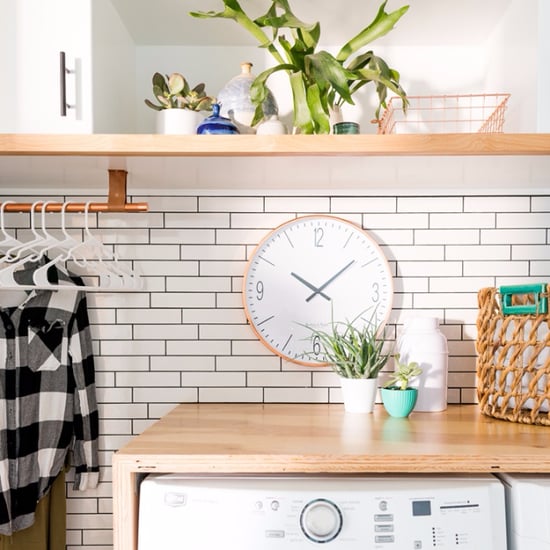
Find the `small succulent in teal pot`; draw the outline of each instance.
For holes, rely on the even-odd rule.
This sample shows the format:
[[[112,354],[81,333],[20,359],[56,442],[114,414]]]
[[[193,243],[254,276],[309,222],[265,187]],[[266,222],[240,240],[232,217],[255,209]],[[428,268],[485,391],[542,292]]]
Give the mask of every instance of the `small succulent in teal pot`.
[[[422,373],[422,370],[416,362],[405,363],[400,361],[400,354],[394,354],[395,370],[390,375],[389,380],[380,390],[382,401],[387,412],[394,417],[408,417],[414,408],[418,395],[418,388],[408,386],[411,381]]]

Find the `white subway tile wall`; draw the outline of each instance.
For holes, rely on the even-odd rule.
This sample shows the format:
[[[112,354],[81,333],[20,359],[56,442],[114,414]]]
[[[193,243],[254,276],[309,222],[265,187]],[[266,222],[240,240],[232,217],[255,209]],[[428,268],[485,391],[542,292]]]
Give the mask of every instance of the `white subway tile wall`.
[[[101,434],[102,481],[96,490],[79,493],[68,486],[68,525],[67,544],[69,550],[111,550],[111,454],[179,403],[214,402],[261,402],[340,403],[341,399],[337,378],[328,368],[308,368],[282,361],[259,343],[246,322],[240,294],[243,272],[253,249],[269,230],[301,214],[322,213],[337,215],[362,225],[383,248],[394,275],[395,297],[389,334],[398,335],[405,317],[418,310],[438,317],[449,342],[449,403],[475,403],[476,293],[483,286],[550,280],[550,196],[386,196],[324,195],[319,192],[301,196],[294,191],[291,196],[236,193],[232,196],[198,195],[135,196],[134,201],[149,201],[150,212],[137,215],[104,214],[91,216],[90,228],[143,276],[145,288],[135,293],[88,294],[95,351]],[[29,235],[29,215],[9,215],[6,220],[22,239]],[[68,216],[71,228],[83,227],[81,214]],[[52,227],[59,227],[59,217],[51,216]],[[213,178],[220,168],[213,166]]]

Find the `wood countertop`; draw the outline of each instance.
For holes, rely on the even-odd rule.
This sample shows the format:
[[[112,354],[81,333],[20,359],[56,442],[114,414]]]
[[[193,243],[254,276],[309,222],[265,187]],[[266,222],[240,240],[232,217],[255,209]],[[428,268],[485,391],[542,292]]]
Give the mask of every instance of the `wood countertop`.
[[[342,405],[292,404],[182,404],[116,453],[115,460],[134,463],[139,471],[280,473],[287,472],[303,473],[422,472],[550,472],[550,430],[544,427],[518,424],[490,418],[480,414],[477,405],[450,406],[446,411],[438,413],[414,413],[407,419],[390,418],[381,406],[377,406],[373,414],[361,415],[344,413]]]
[[[362,415],[345,413],[342,405],[312,404],[181,404],[113,455],[113,504],[114,550],[137,550],[138,506],[137,485],[141,475],[149,473],[273,473],[320,474],[415,473],[550,472],[550,431],[549,427],[517,424],[482,416],[477,405],[455,405],[440,413],[414,413],[407,419],[390,418],[381,405],[377,405],[373,414]]]

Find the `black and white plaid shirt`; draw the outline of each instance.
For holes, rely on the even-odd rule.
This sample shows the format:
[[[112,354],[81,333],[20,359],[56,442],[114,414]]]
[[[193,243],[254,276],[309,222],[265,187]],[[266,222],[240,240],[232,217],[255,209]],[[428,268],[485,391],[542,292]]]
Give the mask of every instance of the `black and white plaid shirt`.
[[[95,377],[85,293],[75,290],[30,290],[25,301],[17,307],[7,308],[0,303],[0,534],[9,535],[33,524],[36,504],[48,491],[67,461],[70,451],[72,464],[75,468],[75,489],[94,488],[98,484],[99,472],[97,443],[98,433],[98,417],[95,390]],[[32,270],[27,267],[15,273],[19,284],[32,282]],[[64,272],[56,271],[60,282],[70,284],[71,280]]]

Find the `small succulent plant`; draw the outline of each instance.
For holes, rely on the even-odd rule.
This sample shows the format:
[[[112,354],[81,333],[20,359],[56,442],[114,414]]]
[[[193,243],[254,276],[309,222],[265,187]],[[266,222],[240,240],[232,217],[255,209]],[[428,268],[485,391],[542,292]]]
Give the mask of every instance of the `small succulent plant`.
[[[395,354],[394,359],[396,368],[394,372],[390,374],[390,378],[384,387],[389,389],[393,388],[395,389],[406,390],[409,386],[410,381],[418,376],[422,373],[422,368],[420,368],[417,362],[410,362],[406,363],[400,361],[400,354]]]
[[[167,76],[157,72],[152,76],[153,93],[159,104],[154,103],[148,99],[145,99],[145,104],[149,107],[157,111],[161,111],[165,109],[186,109],[194,111],[207,111],[211,110],[215,99],[206,95],[204,83],[200,83],[191,89],[186,79],[179,73],[173,73]]]

